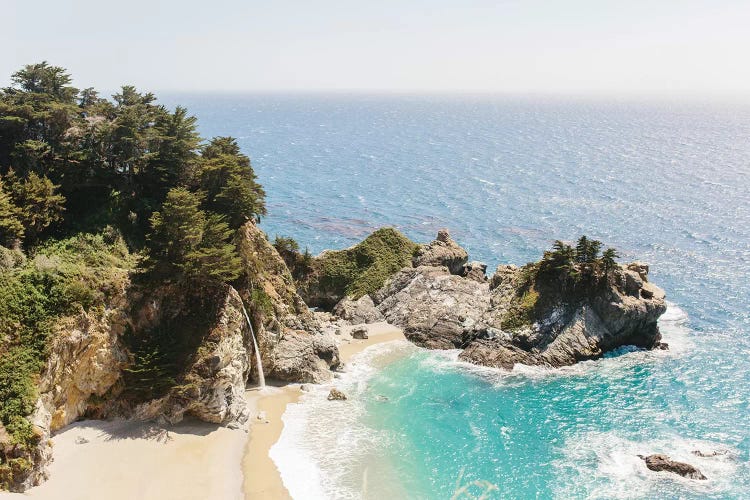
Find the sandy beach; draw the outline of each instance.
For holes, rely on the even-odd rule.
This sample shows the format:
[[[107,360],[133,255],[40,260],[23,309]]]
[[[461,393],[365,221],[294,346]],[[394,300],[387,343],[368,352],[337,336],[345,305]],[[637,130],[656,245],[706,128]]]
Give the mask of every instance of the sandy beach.
[[[97,421],[92,420],[74,423],[53,437],[54,460],[49,469],[49,480],[23,494],[0,493],[0,498],[9,500],[22,498],[84,500],[181,499],[242,498],[242,478],[239,466],[247,438],[245,430],[235,430],[192,420],[167,428],[148,423],[128,421]]]
[[[290,498],[277,468],[269,454],[271,447],[276,443],[283,429],[282,418],[288,404],[297,402],[301,396],[300,384],[293,384],[282,387],[270,387],[262,392],[255,390],[248,391],[245,396],[256,405],[257,411],[251,421],[251,435],[243,462],[244,480],[244,493],[246,499],[286,499]],[[340,359],[343,364],[349,362],[353,356],[372,345],[405,338],[401,330],[385,322],[368,325],[368,339],[352,339],[348,334],[348,330],[343,333],[339,347]]]
[[[281,434],[283,427],[282,417],[288,404],[297,402],[302,394],[299,384],[271,386],[264,390],[250,389],[245,393],[251,410],[250,439],[246,429],[233,429],[191,420],[167,428],[151,423],[124,421],[85,421],[74,423],[53,437],[54,460],[49,469],[50,479],[22,494],[0,493],[0,499],[33,499],[106,500],[237,499],[281,499],[290,498],[269,452]],[[352,339],[345,330],[339,344],[341,363],[347,363],[355,355],[371,345],[404,338],[402,331],[385,323],[368,325],[369,339]]]

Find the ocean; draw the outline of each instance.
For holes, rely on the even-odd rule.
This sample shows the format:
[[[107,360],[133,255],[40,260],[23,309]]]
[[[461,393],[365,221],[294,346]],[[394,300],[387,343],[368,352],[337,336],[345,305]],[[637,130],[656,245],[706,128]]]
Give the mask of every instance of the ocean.
[[[429,352],[403,342],[376,346],[361,354],[337,383],[353,396],[342,407],[325,401],[326,387],[316,388],[286,412],[284,433],[271,452],[294,498],[467,498],[485,493],[487,498],[748,498],[750,488],[750,104],[700,101],[444,95],[184,95],[168,95],[162,103],[184,105],[198,117],[202,136],[229,135],[236,137],[267,191],[268,215],[261,223],[268,236],[292,236],[312,252],[347,247],[382,225],[394,226],[416,241],[428,242],[445,226],[471,256],[490,265],[536,261],[555,239],[574,240],[583,233],[618,249],[624,261],[639,259],[651,264],[651,280],[666,290],[670,305],[660,324],[670,351],[646,352],[625,348],[600,360],[560,369],[519,368],[507,373],[457,362],[457,351]],[[696,464],[709,480],[693,481],[648,471],[636,454],[658,453]],[[717,453],[714,457],[698,457],[692,452]]]

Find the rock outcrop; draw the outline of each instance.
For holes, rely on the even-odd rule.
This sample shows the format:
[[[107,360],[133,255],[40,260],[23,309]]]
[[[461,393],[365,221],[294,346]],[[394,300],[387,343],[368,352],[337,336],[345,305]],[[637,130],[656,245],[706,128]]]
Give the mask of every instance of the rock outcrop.
[[[353,324],[376,323],[384,320],[382,313],[376,308],[371,295],[365,295],[357,300],[354,300],[348,297],[344,297],[333,309],[333,313],[337,316]]]
[[[541,306],[527,324],[515,325],[511,313],[518,314],[513,303],[517,298],[517,283],[523,270],[504,268],[492,279],[496,287],[492,292],[492,307],[484,314],[483,323],[488,331],[511,331],[476,343],[461,354],[461,359],[489,366],[511,368],[516,363],[556,366],[570,365],[580,361],[601,357],[606,352],[628,344],[648,349],[656,347],[661,339],[656,320],[667,310],[663,291],[640,280],[638,288],[628,288],[625,284],[637,277],[636,273],[624,267],[614,270],[613,282],[602,286],[596,285],[581,296],[568,300],[564,297],[555,297],[552,303]],[[648,287],[648,294],[642,293],[643,287]],[[542,291],[546,285],[536,284]],[[550,295],[549,291],[540,292]],[[505,327],[510,322],[511,328]]]
[[[470,341],[483,313],[489,306],[489,285],[451,274],[447,267],[420,266],[416,268],[407,268],[395,275],[375,296],[378,309],[388,322],[401,327],[408,338],[419,345],[430,348],[447,349],[463,347]]]
[[[285,381],[320,383],[330,380],[332,376],[330,369],[339,366],[339,357],[338,350],[335,340],[330,334],[324,333],[311,334],[303,331],[286,331],[276,345],[271,355],[269,375],[274,378]]]
[[[637,455],[644,460],[648,469],[656,472],[660,472],[664,471],[676,474],[689,479],[700,480],[708,479],[694,466],[690,464],[671,460],[668,456],[661,454],[654,454],[647,456]]]
[[[320,307],[330,311],[342,299],[349,297],[355,301],[366,295],[374,293],[384,284],[387,279],[402,268],[410,265],[413,256],[418,246],[395,229],[386,227],[377,230],[358,244],[343,250],[328,250],[313,259],[311,271],[299,281],[299,292],[307,304],[313,307]]]
[[[487,281],[486,271],[487,269],[487,265],[481,262],[476,261],[472,261],[464,265],[460,274],[465,277],[474,280],[478,282],[483,283]]]
[[[422,245],[417,251],[412,263],[413,267],[428,266],[433,266],[437,267],[444,266],[448,268],[451,274],[461,275],[464,271],[464,266],[468,261],[468,253],[452,239],[447,229],[441,229],[438,233],[436,239],[432,242],[426,245]]]
[[[346,396],[343,392],[336,388],[332,388],[329,393],[328,397],[326,398],[330,401],[340,401],[349,399]]]
[[[336,309],[344,318],[376,317],[378,313],[387,321],[402,328],[408,339],[422,347],[444,349],[463,349],[459,359],[487,366],[510,369],[517,363],[558,367],[601,357],[604,353],[625,345],[649,348],[661,347],[657,320],[666,309],[664,292],[648,281],[648,265],[641,263],[610,267],[606,272],[589,264],[581,264],[575,283],[561,274],[557,269],[542,262],[521,267],[501,265],[488,281],[485,274],[486,266],[478,262],[467,263],[467,253],[452,240],[446,231],[441,231],[436,240],[420,249],[413,261],[414,267],[407,267],[396,273],[369,299],[343,300]]]

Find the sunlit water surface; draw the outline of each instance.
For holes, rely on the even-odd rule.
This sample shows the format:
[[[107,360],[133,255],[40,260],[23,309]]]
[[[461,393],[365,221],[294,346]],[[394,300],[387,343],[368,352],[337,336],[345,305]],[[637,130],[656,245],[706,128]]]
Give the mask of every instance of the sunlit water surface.
[[[440,227],[447,227],[473,258],[495,265],[536,260],[555,238],[571,240],[584,233],[619,249],[624,260],[639,258],[652,264],[651,279],[667,291],[671,306],[661,323],[670,352],[642,352],[625,349],[601,360],[559,370],[518,369],[508,374],[456,362],[457,352],[427,352],[404,343],[380,346],[364,354],[337,383],[351,394],[348,403],[328,403],[322,386],[287,411],[285,432],[272,453],[292,494],[300,498],[450,498],[457,487],[481,480],[469,492],[491,487],[490,498],[747,498],[750,493],[750,195],[750,108],[747,104],[472,97],[468,96],[169,95],[166,104],[183,103],[198,116],[203,136],[230,135],[237,137],[266,189],[269,213],[261,225],[271,235],[291,235],[312,251],[349,246],[380,225],[394,225],[414,239],[428,242]],[[636,454],[658,452],[696,464],[709,479],[702,482],[648,472]],[[694,451],[720,452],[715,458],[696,457]]]

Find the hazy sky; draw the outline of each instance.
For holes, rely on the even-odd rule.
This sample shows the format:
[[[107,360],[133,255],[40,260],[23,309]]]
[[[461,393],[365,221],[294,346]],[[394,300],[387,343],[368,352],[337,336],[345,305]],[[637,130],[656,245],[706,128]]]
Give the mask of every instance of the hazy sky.
[[[77,85],[112,90],[127,82],[147,90],[434,90],[565,93],[667,93],[750,94],[750,1],[708,0],[529,0],[519,1],[298,0],[233,1],[225,0],[119,0],[0,0],[0,81],[6,85],[9,75],[23,64],[45,60],[70,69]]]

